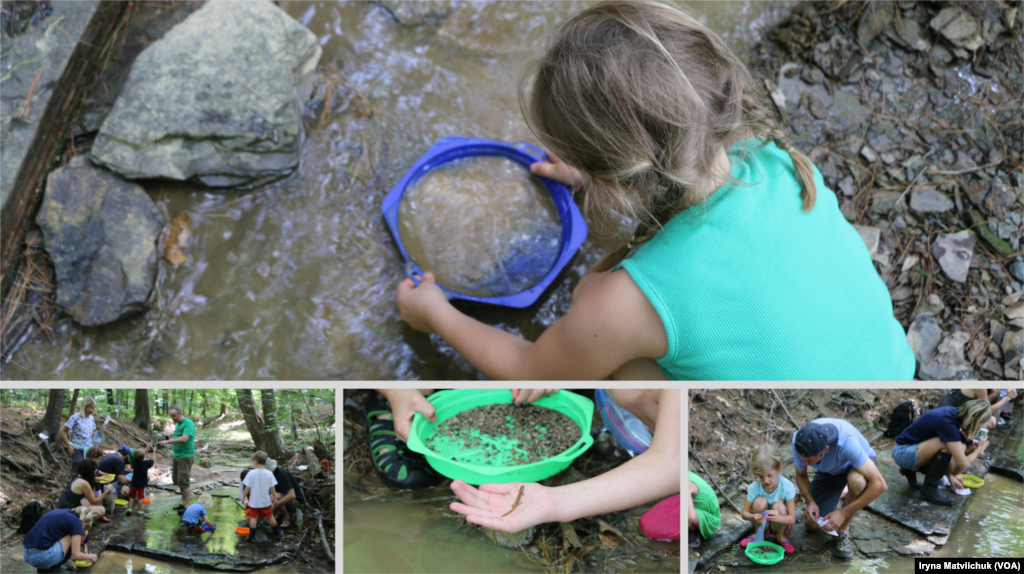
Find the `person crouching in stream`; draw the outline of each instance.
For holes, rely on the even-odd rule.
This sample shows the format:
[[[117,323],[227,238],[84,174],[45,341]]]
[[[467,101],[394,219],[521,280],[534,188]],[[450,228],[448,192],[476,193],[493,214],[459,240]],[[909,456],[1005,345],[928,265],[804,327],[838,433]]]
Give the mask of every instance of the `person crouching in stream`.
[[[926,412],[919,417],[896,438],[896,445],[892,453],[894,460],[912,487],[918,487],[917,472],[925,472],[924,484],[920,491],[921,498],[942,506],[953,506],[954,500],[939,492],[939,485],[943,476],[947,474],[951,487],[958,489],[964,488],[959,474],[965,470],[984,452],[988,445],[987,436],[977,439],[976,435],[992,419],[990,403],[985,399],[975,399],[965,403],[958,408],[950,406],[940,407]]]
[[[849,531],[854,514],[887,491],[887,485],[877,466],[876,455],[863,435],[850,423],[841,419],[821,418],[806,424],[795,433],[792,444],[797,485],[807,504],[805,512],[805,528],[810,532],[821,530],[837,533],[837,540],[832,550],[833,556],[845,560],[852,560],[853,546]],[[835,509],[847,488],[846,501],[841,509]],[[807,466],[817,469],[812,482],[808,475]]]
[[[88,508],[83,506],[72,509],[55,509],[43,515],[26,535],[23,541],[23,557],[28,564],[36,568],[38,572],[60,572],[57,566],[66,565],[66,570],[75,571],[75,567],[67,563],[77,560],[89,560],[95,562],[99,558],[94,554],[89,554],[84,542],[88,537],[88,533],[97,515]]]

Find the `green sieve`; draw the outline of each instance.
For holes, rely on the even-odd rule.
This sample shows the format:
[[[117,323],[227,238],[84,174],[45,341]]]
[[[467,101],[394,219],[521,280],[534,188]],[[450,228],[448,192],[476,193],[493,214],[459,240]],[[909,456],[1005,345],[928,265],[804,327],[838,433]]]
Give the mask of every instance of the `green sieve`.
[[[785,556],[785,549],[777,544],[767,541],[749,544],[746,548],[746,554],[749,559],[758,564],[763,565],[772,565],[781,561]],[[775,553],[762,554],[754,551],[759,548],[764,548],[772,551]]]
[[[524,453],[517,443],[504,437],[475,441],[469,450],[464,450],[465,444],[458,440],[442,445],[439,452],[430,449],[424,441],[433,435],[436,427],[459,413],[481,406],[513,402],[511,390],[484,390],[460,389],[434,393],[428,399],[436,409],[436,423],[431,423],[418,413],[414,416],[407,445],[410,449],[424,455],[430,465],[442,475],[476,485],[488,483],[536,482],[552,476],[563,470],[592,445],[593,439],[590,434],[594,403],[585,397],[568,391],[560,391],[535,401],[534,405],[555,410],[570,418],[580,429],[581,437],[576,443],[562,453],[534,463],[519,464],[514,461]],[[542,437],[546,429],[537,428],[538,435]],[[453,461],[457,451],[458,458],[472,462]],[[479,438],[478,432],[474,431],[473,436]]]

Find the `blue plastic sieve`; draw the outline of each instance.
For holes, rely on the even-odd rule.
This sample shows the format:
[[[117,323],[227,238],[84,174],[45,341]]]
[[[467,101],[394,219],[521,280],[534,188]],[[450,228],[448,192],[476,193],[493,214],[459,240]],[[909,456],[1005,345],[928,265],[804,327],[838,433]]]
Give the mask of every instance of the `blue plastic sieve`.
[[[562,231],[557,254],[540,243],[525,245],[511,251],[508,258],[501,263],[510,274],[524,273],[542,277],[530,287],[520,292],[488,297],[473,296],[439,285],[451,299],[459,299],[517,308],[522,308],[533,304],[567,264],[587,236],[587,226],[569,191],[563,183],[535,175],[550,192],[561,221]],[[384,198],[381,211],[406,263],[405,272],[408,277],[423,273],[417,263],[411,259],[402,241],[399,224],[399,206],[405,191],[428,172],[452,161],[474,156],[501,156],[515,161],[528,168],[533,163],[547,160],[543,150],[528,142],[509,143],[461,137],[448,137],[439,140],[421,157]]]

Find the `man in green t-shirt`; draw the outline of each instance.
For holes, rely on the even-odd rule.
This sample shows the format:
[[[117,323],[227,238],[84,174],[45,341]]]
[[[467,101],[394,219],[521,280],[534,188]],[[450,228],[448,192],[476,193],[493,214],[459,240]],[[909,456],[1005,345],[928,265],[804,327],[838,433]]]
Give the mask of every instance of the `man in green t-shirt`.
[[[172,439],[158,442],[158,446],[169,444],[173,445],[172,483],[179,487],[181,494],[181,504],[175,507],[175,510],[183,510],[188,508],[191,502],[190,483],[190,476],[195,450],[194,446],[195,426],[194,422],[184,417],[180,407],[171,407],[168,413],[176,425]]]

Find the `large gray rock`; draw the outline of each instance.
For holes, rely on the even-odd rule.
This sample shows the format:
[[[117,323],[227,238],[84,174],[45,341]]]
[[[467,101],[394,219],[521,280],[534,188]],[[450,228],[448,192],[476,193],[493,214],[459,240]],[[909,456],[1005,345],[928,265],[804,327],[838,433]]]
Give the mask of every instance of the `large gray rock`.
[[[157,241],[164,223],[158,208],[140,186],[126,182],[106,171],[90,165],[86,158],[80,157],[48,175],[44,199],[36,220],[43,232],[45,248],[54,264],[57,280],[57,303],[71,314],[78,323],[91,326],[112,322],[145,306],[157,275]]]
[[[0,91],[4,95],[0,100],[0,197],[0,206],[6,205],[22,163],[38,133],[49,128],[39,123],[79,40],[100,3],[95,1],[81,2],[51,2],[34,14],[29,14],[31,24],[25,27],[24,32],[13,36],[5,31],[0,37]],[[25,99],[31,94],[27,104]]]
[[[220,2],[209,2],[140,54],[119,99],[101,128],[92,150],[93,160],[131,179],[145,178],[194,179],[210,187],[255,187],[285,176],[297,169],[304,136],[301,114],[302,101],[309,97],[313,73],[322,52],[314,34],[269,2]]]

